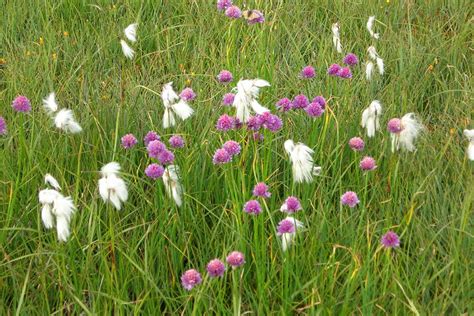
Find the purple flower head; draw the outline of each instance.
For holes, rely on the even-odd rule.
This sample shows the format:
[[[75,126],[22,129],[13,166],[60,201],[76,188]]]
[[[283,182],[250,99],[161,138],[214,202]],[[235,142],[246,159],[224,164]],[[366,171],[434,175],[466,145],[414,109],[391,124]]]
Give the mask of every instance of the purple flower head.
[[[361,151],[364,149],[365,145],[364,140],[359,137],[354,137],[350,139],[348,143],[351,149],[355,151]]]
[[[247,20],[248,24],[250,25],[258,23],[263,23],[265,20],[264,16],[262,12],[258,10],[251,10],[251,13],[254,17],[250,19]]]
[[[166,150],[166,147],[164,143],[163,143],[159,140],[150,141],[147,147],[147,151],[150,157],[153,158],[158,159],[159,154],[165,150]]]
[[[185,272],[181,277],[182,286],[187,290],[189,291],[202,282],[202,279],[200,273],[194,269],[190,269]]]
[[[337,76],[342,77],[340,78],[348,79],[352,78],[352,73],[349,67],[342,67],[337,74]]]
[[[328,69],[328,73],[330,76],[334,76],[338,75],[339,72],[341,68],[341,66],[337,64],[332,64]]]
[[[400,119],[398,118],[393,118],[388,122],[387,127],[388,131],[391,133],[400,133],[403,129],[403,127]]]
[[[260,204],[257,200],[249,200],[249,201],[245,203],[244,208],[243,207],[244,212],[251,214],[256,215],[260,214],[262,210]]]
[[[155,163],[152,163],[146,167],[145,172],[146,176],[151,177],[149,178],[156,179],[162,177],[164,173],[164,169],[163,166],[160,165]]]
[[[264,135],[260,133],[256,132],[254,134],[253,132],[253,137],[254,141],[263,141],[264,139]]]
[[[234,268],[241,266],[245,263],[245,257],[243,253],[237,251],[233,251],[227,256],[226,260],[228,264]]]
[[[171,147],[176,148],[180,148],[184,147],[184,141],[182,137],[178,135],[174,135],[170,137],[169,142]]]
[[[223,262],[221,260],[217,259],[214,259],[210,261],[207,266],[207,271],[210,277],[220,277],[224,275],[225,270],[225,266]]]
[[[392,231],[388,231],[385,235],[382,236],[381,240],[381,244],[386,248],[396,248],[400,246],[400,242],[399,237],[396,233]]]
[[[175,157],[173,153],[174,152],[168,151],[170,150],[165,149],[158,154],[158,158],[157,158],[160,162],[160,163],[164,165],[171,164],[174,162]]]
[[[292,196],[289,196],[285,201],[283,205],[281,206],[280,210],[283,212],[290,213],[294,213],[303,209],[299,201],[296,197]]]
[[[235,96],[236,95],[232,93],[228,93],[223,96],[222,103],[225,106],[232,106],[234,102]]]
[[[256,184],[253,190],[253,195],[257,197],[269,198],[271,195],[272,194],[268,191],[268,187],[265,183],[261,182]]]
[[[350,53],[346,55],[343,60],[344,64],[349,65],[347,66],[352,66],[357,65],[359,61],[357,56],[354,54],[352,53]]]
[[[293,101],[293,108],[297,109],[301,109],[304,108],[309,105],[309,101],[307,97],[303,94],[300,94],[295,97]]]
[[[217,3],[217,9],[220,10],[224,10],[231,6],[232,6],[232,0],[218,0]]]
[[[185,101],[192,101],[196,98],[196,94],[194,92],[191,88],[187,88],[183,89],[179,96],[181,96],[179,97]]]
[[[213,158],[213,163],[216,164],[224,164],[229,162],[232,160],[232,156],[228,153],[228,151],[223,148],[221,148],[215,151]]]
[[[265,112],[265,113],[256,116],[259,125],[264,127],[272,132],[276,132],[277,131],[281,128],[283,124],[281,120],[278,116],[274,115],[269,112]]]
[[[322,96],[317,96],[311,101],[314,103],[318,103],[321,107],[324,110],[326,106],[326,101],[324,97]]]
[[[129,149],[136,145],[138,142],[136,138],[133,134],[125,134],[121,139],[122,148]]]
[[[144,142],[145,146],[148,146],[150,142],[161,139],[156,132],[152,131],[149,131],[145,136],[144,138]]]
[[[290,219],[283,219],[283,220],[279,222],[277,229],[277,234],[280,235],[287,233],[291,234],[294,233],[295,233],[295,221]]]
[[[346,205],[352,208],[354,207],[360,202],[358,198],[356,193],[352,191],[348,191],[341,196],[341,203],[344,205]]]
[[[282,98],[284,99],[280,99],[276,104],[276,107],[281,110],[279,111],[285,112],[289,111],[292,107],[292,103],[290,99],[286,98]]]
[[[259,120],[258,116],[251,116],[248,118],[247,125],[247,129],[254,131],[258,131],[261,127],[260,118]]]
[[[320,104],[315,102],[311,102],[305,109],[305,110],[308,116],[313,117],[320,117],[324,112],[324,111]]]
[[[238,7],[234,5],[229,7],[225,10],[225,15],[230,18],[235,19],[237,19],[241,17],[242,16],[242,12],[239,7]]]
[[[234,129],[237,130],[238,130],[242,128],[243,124],[236,116],[234,119],[234,126],[235,124]]]
[[[223,149],[226,150],[231,156],[237,155],[239,154],[241,150],[241,146],[235,141],[231,140],[224,142]]]
[[[309,79],[314,78],[316,74],[315,69],[311,66],[307,66],[303,68],[300,74],[301,78],[305,79]]]
[[[1,116],[0,117],[0,135],[5,135],[7,132],[7,128],[5,119]]]
[[[235,125],[235,119],[232,117],[226,114],[224,114],[218,118],[216,125],[216,129],[220,131],[227,131],[233,129]]]
[[[27,97],[19,95],[13,101],[12,105],[13,109],[17,112],[23,112],[25,113],[30,111],[31,109],[31,105],[30,101]]]
[[[369,171],[373,170],[377,168],[375,159],[369,156],[365,156],[361,161],[360,164],[360,168],[364,171]]]
[[[221,83],[228,83],[232,81],[233,80],[233,76],[231,72],[227,70],[222,70],[217,76],[217,80]]]

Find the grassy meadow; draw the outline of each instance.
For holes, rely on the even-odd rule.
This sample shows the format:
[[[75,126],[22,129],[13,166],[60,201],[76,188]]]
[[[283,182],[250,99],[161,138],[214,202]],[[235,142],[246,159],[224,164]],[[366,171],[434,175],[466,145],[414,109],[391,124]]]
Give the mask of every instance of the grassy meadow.
[[[175,315],[248,315],[468,315],[474,313],[473,255],[474,163],[467,159],[462,129],[473,129],[473,10],[468,1],[381,1],[249,0],[245,5],[263,11],[266,22],[249,26],[243,19],[231,20],[216,9],[215,0],[97,1],[4,0],[0,5],[0,114],[7,121],[8,133],[0,138],[0,315]],[[282,118],[283,127],[278,133],[264,132],[264,141],[257,143],[246,129],[224,133],[215,130],[216,121],[221,114],[235,115],[235,108],[221,106],[222,97],[242,78],[269,80],[271,87],[261,89],[260,102]],[[162,179],[148,179],[143,172],[150,162],[142,138],[152,129],[166,141],[173,134],[184,136],[186,147],[174,151],[184,190],[184,203],[180,209],[166,194]],[[56,231],[43,228],[38,192],[45,187],[43,177],[48,172],[57,178],[65,195],[71,196],[78,209],[71,222],[71,236],[65,244],[58,241]],[[171,129],[162,129],[163,104],[160,95],[163,84],[172,81],[177,92],[188,86],[196,92],[195,115]],[[100,168],[110,161],[119,161],[130,195],[121,212],[101,201],[97,186]],[[427,128],[416,142],[417,152],[391,152],[387,121],[414,111]],[[323,173],[310,184],[293,184],[291,164],[282,144],[289,138],[315,149],[314,160]],[[279,210],[287,195],[299,197],[304,210],[294,215],[306,226],[289,250],[283,253],[275,225],[285,217]],[[72,109],[84,131],[72,136],[56,130],[42,107],[42,99],[55,90],[59,105]],[[292,98],[302,92],[311,98],[321,94],[328,101],[324,116],[312,120],[304,111],[277,112],[274,104],[283,97]],[[331,24],[339,22],[343,51],[356,53],[360,61],[349,80],[327,76],[328,65],[342,62],[343,54],[337,54],[332,42]],[[236,270],[228,268],[223,278],[209,278],[205,265],[214,257],[223,260],[233,249],[245,253],[246,263]],[[367,138],[360,124],[361,112],[376,98],[383,104],[382,126],[374,138]],[[269,185],[271,197],[262,204],[264,211],[255,217],[241,211],[257,181]],[[385,62],[386,73],[367,82],[364,65],[369,45],[374,45]],[[220,166],[212,164],[213,153],[227,140],[239,141],[243,152],[230,163]],[[139,22],[133,60],[124,58],[119,41],[127,24]],[[204,281],[189,292],[182,289],[180,276],[191,267],[201,272]],[[10,104],[17,95],[28,96],[33,107],[30,113],[15,113]],[[379,238],[391,229],[400,236],[400,248],[383,249]],[[340,205],[340,196],[347,191],[356,191],[361,201],[355,209]],[[376,158],[378,169],[362,173],[358,162],[366,154]],[[129,151],[122,148],[119,138],[132,132],[140,142]],[[229,85],[219,84],[215,76],[224,68],[232,72],[235,80]],[[347,143],[354,135],[366,140],[362,153],[352,151]],[[300,80],[299,73],[305,65],[313,65],[318,75],[312,80]],[[370,14],[376,16],[377,41],[370,37],[365,25]],[[245,2],[234,0],[242,8]]]

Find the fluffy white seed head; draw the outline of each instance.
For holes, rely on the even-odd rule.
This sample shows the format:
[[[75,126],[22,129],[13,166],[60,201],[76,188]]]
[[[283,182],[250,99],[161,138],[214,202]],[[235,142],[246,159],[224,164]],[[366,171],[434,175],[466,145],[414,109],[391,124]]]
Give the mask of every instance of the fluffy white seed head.
[[[131,59],[133,59],[135,53],[133,49],[123,40],[120,40],[120,44],[121,44],[122,51],[126,58]]]
[[[136,32],[138,25],[137,23],[134,23],[129,25],[124,29],[124,33],[126,37],[126,38],[132,42],[136,42]]]

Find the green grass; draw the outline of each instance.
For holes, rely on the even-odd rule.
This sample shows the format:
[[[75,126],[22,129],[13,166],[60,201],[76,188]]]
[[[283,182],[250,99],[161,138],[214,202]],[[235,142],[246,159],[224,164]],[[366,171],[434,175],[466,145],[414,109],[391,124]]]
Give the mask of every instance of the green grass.
[[[248,6],[263,10],[267,23],[250,27],[241,21],[231,21],[215,10],[215,0],[119,1],[112,6],[108,1],[69,1],[7,0],[0,4],[0,58],[5,59],[0,69],[0,114],[7,120],[9,133],[0,139],[0,315],[58,314],[233,314],[232,295],[241,297],[241,312],[259,314],[387,314],[454,315],[474,313],[472,219],[474,194],[473,165],[464,154],[466,143],[461,130],[473,127],[472,7],[468,1],[370,1],[246,1]],[[262,90],[261,103],[273,109],[277,99],[303,93],[311,97],[322,94],[330,101],[324,118],[311,121],[302,111],[283,115],[284,129],[276,134],[265,133],[265,142],[256,145],[244,131],[221,134],[213,128],[218,115],[235,111],[220,107],[221,98],[231,87],[219,85],[213,77],[222,69],[230,69],[236,78],[265,78],[273,85]],[[359,124],[361,112],[375,98],[384,103],[383,127],[390,118],[416,111],[428,129],[417,142],[417,153],[390,153],[390,137],[384,129],[366,143],[364,154],[375,156],[379,168],[365,176],[357,169],[361,155],[352,153],[347,144],[348,138],[364,134]],[[179,210],[165,194],[163,182],[146,179],[143,170],[150,161],[142,144],[131,151],[122,150],[117,140],[129,131],[141,139],[152,128],[166,139],[172,133],[184,134],[187,146],[176,154],[185,190],[184,206]],[[373,43],[364,27],[369,15],[377,15],[376,29],[382,36],[375,44],[386,65],[386,74],[367,83],[362,65],[355,68],[352,80],[343,81],[325,75],[328,65],[342,60],[332,47],[331,24],[340,21],[342,46],[366,61],[366,48]],[[37,195],[45,173],[52,173],[79,207],[71,225],[72,235],[67,244],[58,243],[55,232],[43,229]],[[178,91],[189,83],[198,95],[195,116],[171,131],[161,129],[162,104],[157,92],[170,80]],[[98,169],[113,159],[121,163],[131,195],[123,210],[117,213],[100,200],[97,189]],[[315,148],[315,160],[325,172],[311,184],[294,185],[283,144],[288,137]],[[234,249],[244,252],[248,261],[242,269],[227,272],[223,279],[208,279],[189,293],[181,289],[180,275],[193,267],[204,273],[208,260],[224,257]],[[308,227],[288,253],[282,253],[274,227],[284,216],[277,210],[288,195],[299,196],[305,210],[296,216]],[[53,89],[61,106],[72,108],[85,131],[78,136],[65,135],[54,129],[40,102]],[[259,217],[246,216],[241,210],[256,181],[266,181],[273,193]],[[227,139],[235,139],[243,145],[243,154],[230,164],[218,168],[211,163],[213,152]],[[137,20],[139,25],[135,59],[125,60],[118,42],[122,28]],[[391,228],[401,236],[401,248],[388,252],[379,246],[380,237]],[[30,97],[34,110],[28,115],[14,113],[9,105],[18,93]],[[349,189],[358,192],[363,202],[355,209],[340,207],[340,195]],[[300,81],[298,71],[307,64],[315,65],[318,73],[316,80]],[[233,277],[241,286],[233,295]]]

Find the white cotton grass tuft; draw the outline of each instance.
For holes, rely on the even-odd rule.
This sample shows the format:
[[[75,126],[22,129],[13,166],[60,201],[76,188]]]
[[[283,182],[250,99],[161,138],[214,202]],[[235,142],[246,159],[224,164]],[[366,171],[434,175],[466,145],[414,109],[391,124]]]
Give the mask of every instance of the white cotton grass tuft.
[[[294,243],[297,233],[304,229],[304,224],[300,221],[291,216],[289,216],[282,220],[279,224],[277,234],[281,239],[282,245],[282,249],[284,252],[287,251],[290,246]]]
[[[120,40],[120,44],[121,44],[122,51],[126,58],[131,59],[133,59],[135,52],[124,40]]]
[[[55,98],[55,92],[51,92],[47,97],[43,99],[43,105],[46,110],[50,115],[58,110],[58,105]]]
[[[391,145],[392,153],[401,149],[412,152],[417,148],[413,145],[415,141],[424,129],[423,125],[415,115],[414,113],[408,113],[401,118],[401,126],[402,130],[398,133],[391,133]]]
[[[179,97],[173,88],[173,82],[169,82],[164,85],[162,91],[161,96],[163,101],[164,109],[165,107],[163,118],[163,128],[168,128],[176,125],[176,120],[175,115],[179,117],[183,121],[187,119],[193,115],[194,111],[188,103],[184,100]]]
[[[370,46],[367,50],[369,56],[370,57],[368,58],[373,60],[371,61],[369,60],[366,64],[366,78],[367,80],[371,80],[374,69],[374,64],[372,61],[375,61],[379,74],[382,75],[384,74],[384,63],[383,59],[379,56],[374,46]]]
[[[162,178],[164,183],[165,189],[169,197],[174,199],[175,203],[179,208],[182,204],[182,198],[183,190],[179,180],[179,167],[175,165],[168,165],[165,170]]]
[[[375,20],[375,16],[369,16],[367,23],[367,29],[371,37],[373,37],[375,39],[379,39],[380,35],[379,34],[374,32],[373,29]]]
[[[136,33],[138,25],[137,23],[134,23],[129,25],[124,29],[124,33],[126,37],[126,38],[132,42],[136,42]]]
[[[50,116],[52,117],[55,127],[67,133],[71,133],[73,134],[82,132],[82,127],[80,125],[75,119],[72,110],[66,109],[62,109],[58,111],[59,106],[58,106],[55,95],[55,92],[51,92],[47,97],[43,99],[43,106]]]
[[[48,173],[48,174],[45,175],[44,180],[45,184],[49,184],[51,186],[56,190],[60,191],[61,189],[61,188],[58,182],[52,175]]]
[[[339,27],[339,23],[336,23],[332,24],[333,42],[335,48],[338,53],[342,53],[342,47],[340,39]]]
[[[366,79],[370,81],[371,80],[374,68],[374,66],[373,62],[369,61],[366,64]]]
[[[469,160],[474,161],[474,129],[468,130],[469,129],[465,129],[463,132],[464,136],[468,139],[469,143],[467,149],[467,155]]]
[[[120,165],[116,162],[111,162],[102,167],[101,172],[102,178],[98,182],[99,191],[100,195],[104,202],[108,202],[112,204],[117,210],[121,210],[123,204],[128,198],[128,193],[127,186],[123,179],[119,178]]]
[[[380,129],[380,117],[382,113],[382,106],[379,100],[375,100],[370,103],[369,107],[364,110],[362,114],[361,126],[366,129],[367,135],[370,138],[375,136],[375,132]]]
[[[260,88],[270,86],[270,83],[268,81],[260,79],[254,79],[252,80],[240,80],[237,85],[237,92],[234,99],[233,105],[236,109],[236,117],[242,122],[246,123],[249,119],[251,115],[251,109],[257,114],[262,114],[271,110],[263,106],[257,101],[259,94]]]
[[[292,167],[293,179],[295,183],[311,182],[313,180],[313,176],[318,176],[321,172],[321,167],[315,166],[313,160],[312,155],[314,151],[303,143],[299,143],[295,144],[292,140],[288,140],[284,142],[284,147],[289,156],[292,163]]]

